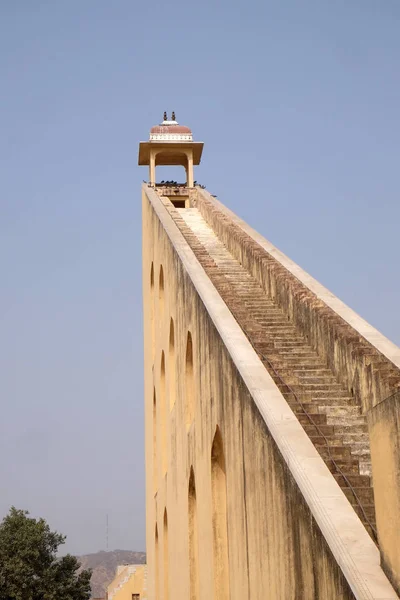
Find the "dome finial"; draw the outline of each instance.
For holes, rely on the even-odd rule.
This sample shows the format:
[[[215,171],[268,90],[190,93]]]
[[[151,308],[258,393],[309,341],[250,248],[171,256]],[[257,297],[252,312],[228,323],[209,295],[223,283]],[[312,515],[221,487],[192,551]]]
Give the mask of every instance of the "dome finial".
[[[167,113],[165,110],[164,113],[163,120],[166,121],[167,119]]]
[[[172,121],[176,121],[176,118],[174,110],[172,113]]]

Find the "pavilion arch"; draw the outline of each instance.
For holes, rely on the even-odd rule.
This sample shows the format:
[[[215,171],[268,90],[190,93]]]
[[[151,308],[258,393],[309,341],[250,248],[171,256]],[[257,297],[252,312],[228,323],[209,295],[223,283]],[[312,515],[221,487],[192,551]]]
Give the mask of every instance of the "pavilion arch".
[[[169,343],[169,406],[171,411],[175,403],[176,384],[175,377],[176,379],[175,362],[175,334],[174,321],[172,316],[170,320]]]
[[[181,165],[177,165],[167,166],[159,165],[156,170],[157,171],[156,184],[158,186],[162,186],[175,187],[175,184],[179,184],[179,186],[185,185],[187,181],[187,170],[185,166]]]
[[[199,558],[198,545],[197,504],[195,478],[193,468],[191,466],[188,488],[188,526],[189,548],[189,577],[190,589],[189,600],[198,600],[199,596],[199,567],[198,562]]]
[[[193,187],[193,153],[191,149],[186,150],[182,148],[178,150],[173,147],[169,148],[165,147],[162,149],[154,151],[154,183],[156,180],[156,166],[181,166],[185,169],[186,177],[186,183],[189,187]]]
[[[195,400],[194,377],[193,343],[191,332],[188,330],[186,344],[185,369],[185,405],[186,425],[188,429],[193,421],[194,415]]]
[[[163,581],[164,593],[163,600],[169,600],[169,559],[168,536],[168,523],[167,510],[166,507],[164,511],[163,526]]]
[[[212,514],[213,548],[214,588],[214,600],[229,600],[229,572],[228,549],[227,520],[226,479],[226,468],[222,436],[219,428],[217,425],[211,450],[211,477],[212,499]]]
[[[166,471],[167,467],[167,459],[166,436],[167,423],[166,414],[166,377],[165,358],[165,354],[163,350],[161,354],[160,377],[160,427],[161,429],[160,434],[161,441],[161,456],[162,474],[164,475]]]

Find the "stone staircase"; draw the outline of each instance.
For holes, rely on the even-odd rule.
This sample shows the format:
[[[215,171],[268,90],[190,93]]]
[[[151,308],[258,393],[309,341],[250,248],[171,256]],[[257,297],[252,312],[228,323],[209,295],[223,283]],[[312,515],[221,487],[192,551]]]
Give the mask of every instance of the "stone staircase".
[[[126,583],[135,572],[138,566],[135,565],[126,565],[122,570],[119,577],[117,577],[116,585],[112,590],[108,592],[108,600],[113,600],[114,596],[123,588]]]
[[[234,258],[195,208],[176,209],[171,206],[168,210],[216,288],[236,319],[275,382],[371,536],[376,541],[375,509],[372,483],[370,453],[366,419],[361,411],[361,407],[328,367],[326,362],[317,353],[279,307],[266,293],[245,268]]]

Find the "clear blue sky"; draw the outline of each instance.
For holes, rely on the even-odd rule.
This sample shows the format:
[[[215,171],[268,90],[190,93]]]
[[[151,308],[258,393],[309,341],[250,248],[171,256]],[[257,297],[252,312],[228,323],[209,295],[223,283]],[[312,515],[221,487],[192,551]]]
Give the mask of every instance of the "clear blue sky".
[[[178,121],[192,127],[196,139],[205,141],[204,157],[195,178],[391,339],[400,343],[399,221],[400,89],[400,6],[397,0],[213,1],[59,0],[2,0],[0,8],[0,257],[1,264],[0,361],[1,418],[0,423],[0,518],[12,503],[39,515],[68,536],[67,550],[80,553],[105,549],[105,515],[109,513],[110,547],[145,550],[142,353],[141,246],[140,184],[148,172],[137,167],[138,142],[148,137],[149,128],[160,121],[164,110],[176,110]]]

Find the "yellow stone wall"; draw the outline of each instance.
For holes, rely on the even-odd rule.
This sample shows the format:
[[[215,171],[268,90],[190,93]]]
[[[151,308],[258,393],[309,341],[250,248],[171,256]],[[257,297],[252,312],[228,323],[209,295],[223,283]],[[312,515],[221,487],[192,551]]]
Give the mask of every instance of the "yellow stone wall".
[[[148,599],[166,600],[211,599],[220,600],[269,599],[349,599],[355,597],[321,533],[299,488],[294,480],[215,326],[144,191],[143,196],[143,276],[145,375],[146,477]]]
[[[380,457],[373,466],[374,490],[377,511],[377,521],[383,566],[398,593],[400,593],[400,554],[399,543],[400,521],[400,391],[374,407],[370,414],[370,430],[371,446]]]
[[[382,565],[398,594],[400,594],[400,553],[397,533],[400,527],[400,391],[400,349],[280,252],[205,191],[198,191],[196,206],[230,251],[253,275],[264,289],[278,300],[280,306],[284,308],[290,320],[294,322],[321,355],[325,357],[332,370],[347,386],[350,393],[360,400],[362,408],[368,419],[378,538]],[[266,255],[270,261],[265,264]]]

